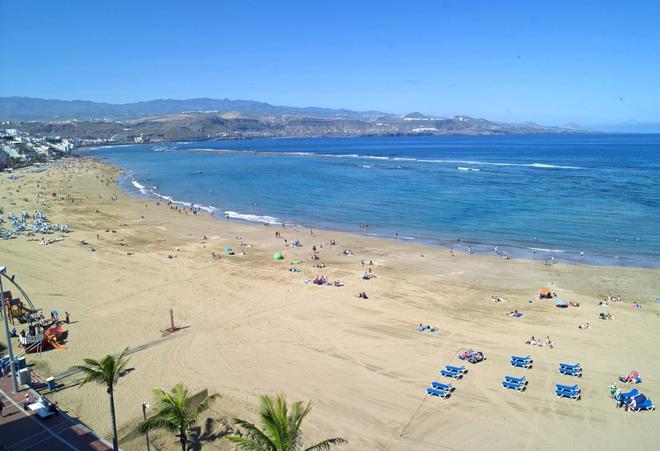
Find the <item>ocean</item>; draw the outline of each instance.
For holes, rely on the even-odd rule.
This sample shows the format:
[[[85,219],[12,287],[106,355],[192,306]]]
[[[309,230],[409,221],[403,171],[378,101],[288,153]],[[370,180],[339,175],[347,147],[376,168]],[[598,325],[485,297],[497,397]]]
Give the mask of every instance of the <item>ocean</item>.
[[[224,220],[226,216],[241,221],[279,223],[360,233],[379,237],[426,243],[471,252],[503,256],[606,265],[660,267],[660,135],[590,135],[485,136],[481,137],[445,136],[260,139],[137,145],[100,148],[78,152],[122,167],[126,174],[119,182],[129,193],[200,206]]]

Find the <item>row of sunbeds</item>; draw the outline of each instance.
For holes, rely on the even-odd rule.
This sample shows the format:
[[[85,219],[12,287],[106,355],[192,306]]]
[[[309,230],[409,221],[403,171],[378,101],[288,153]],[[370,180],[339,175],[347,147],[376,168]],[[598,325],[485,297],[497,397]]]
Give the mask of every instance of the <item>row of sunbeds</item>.
[[[631,411],[638,412],[644,410],[656,410],[653,402],[640,392],[636,387],[629,392],[620,394],[616,400],[628,406]],[[576,401],[581,398],[581,388],[579,384],[568,385],[556,383],[554,393],[561,398],[568,398]],[[444,399],[448,397],[454,392],[455,388],[451,383],[443,383],[435,381],[426,390],[428,395]],[[505,376],[501,384],[505,388],[523,392],[527,387],[529,381],[524,377]],[[440,374],[446,377],[461,380],[468,371],[464,366],[456,366],[446,365],[444,369],[440,370]],[[582,368],[580,363],[571,364],[567,363],[560,363],[557,371],[561,374],[577,377],[582,377]],[[528,369],[532,367],[533,363],[531,356],[521,356],[511,355],[510,364],[515,367]]]
[[[426,389],[426,393],[431,396],[438,397],[444,399],[450,396],[455,389],[455,387],[450,383],[443,383],[434,381],[429,388]],[[469,371],[463,366],[458,367],[450,365],[446,365],[444,369],[440,370],[440,374],[446,377],[456,379],[462,379],[463,377]]]
[[[559,397],[569,398],[575,400],[579,400],[581,396],[581,387],[577,384],[571,385],[555,384],[555,394]],[[505,376],[501,384],[505,388],[512,389],[518,391],[523,391],[527,388],[528,380],[524,377]],[[582,373],[582,368],[580,363],[573,364],[563,363],[559,363],[558,373],[577,377],[581,377]],[[525,356],[521,356],[511,355],[510,364],[515,367],[528,369],[532,367],[533,363],[533,359],[529,355]]]
[[[578,377],[582,377],[582,368],[580,363],[573,364],[563,363],[559,363],[558,373]],[[533,366],[533,359],[529,355],[525,356],[520,356],[512,355],[510,360],[510,364],[515,367],[528,369]]]

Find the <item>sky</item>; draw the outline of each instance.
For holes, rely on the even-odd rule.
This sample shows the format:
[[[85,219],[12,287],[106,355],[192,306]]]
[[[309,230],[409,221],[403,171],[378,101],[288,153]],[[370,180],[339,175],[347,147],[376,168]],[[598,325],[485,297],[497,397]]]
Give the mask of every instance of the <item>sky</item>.
[[[502,121],[532,121],[556,125],[571,122],[587,125],[627,121],[660,122],[660,2],[588,1],[414,1],[224,1],[0,0],[0,96],[24,96],[70,100],[77,99],[121,103],[152,99],[205,97],[258,100],[280,105],[333,107],[401,113],[416,111],[441,116],[464,114]]]

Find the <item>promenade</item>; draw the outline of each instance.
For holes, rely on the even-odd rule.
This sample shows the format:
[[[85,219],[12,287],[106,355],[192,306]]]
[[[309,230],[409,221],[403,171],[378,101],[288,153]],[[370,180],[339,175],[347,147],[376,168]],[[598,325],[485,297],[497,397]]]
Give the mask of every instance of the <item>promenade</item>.
[[[108,442],[100,438],[92,431],[77,420],[62,412],[45,419],[24,410],[22,405],[25,394],[30,393],[34,400],[40,395],[32,389],[21,389],[16,395],[12,395],[11,377],[0,377],[0,398],[4,406],[3,415],[0,419],[0,445],[13,451],[74,451],[78,450],[83,451],[91,450],[96,451],[111,450],[112,448]]]

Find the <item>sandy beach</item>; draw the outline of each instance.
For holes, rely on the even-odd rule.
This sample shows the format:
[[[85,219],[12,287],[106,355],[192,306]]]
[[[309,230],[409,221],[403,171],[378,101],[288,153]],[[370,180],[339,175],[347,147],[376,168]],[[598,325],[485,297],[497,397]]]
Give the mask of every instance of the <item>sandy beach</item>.
[[[84,359],[119,352],[126,347],[148,346],[130,356],[132,371],[120,380],[116,392],[117,417],[124,437],[142,417],[141,402],[150,399],[150,390],[185,383],[194,390],[206,388],[222,396],[207,416],[254,419],[260,393],[285,393],[289,400],[313,400],[315,407],[303,427],[310,441],[336,435],[348,439],[347,450],[512,449],[653,449],[660,439],[657,412],[626,413],[610,398],[608,386],[630,370],[639,370],[644,382],[637,387],[656,402],[660,402],[660,304],[660,269],[651,269],[557,264],[457,253],[454,257],[445,249],[329,231],[272,227],[214,219],[206,211],[196,215],[122,193],[115,182],[120,170],[93,160],[70,158],[43,172],[15,171],[16,181],[0,176],[0,206],[7,212],[42,210],[51,222],[69,225],[72,231],[61,241],[45,246],[24,236],[0,242],[0,260],[42,310],[71,313],[66,350],[51,350],[29,360],[44,377],[57,375]],[[60,406],[107,437],[110,431],[106,394],[102,387],[70,387],[51,396]],[[463,364],[456,356],[468,348],[484,352],[488,360],[472,366],[449,399],[426,398],[425,390],[432,381],[446,382],[438,372],[447,364]],[[580,383],[583,395],[579,402],[554,396],[555,383]],[[544,287],[581,306],[557,309],[554,300],[536,300],[537,288]],[[530,384],[524,393],[505,389],[499,384],[505,375],[526,376]],[[581,362],[585,374],[578,380],[557,373],[558,362]],[[529,370],[510,367],[511,354],[533,356],[535,365]],[[158,343],[169,323],[170,308],[184,330]],[[341,287],[306,284],[320,274],[344,283]],[[145,449],[141,436],[120,443],[125,450]],[[532,336],[552,339],[553,348],[524,344]],[[621,295],[624,304],[597,305],[607,294]],[[174,437],[157,436],[161,449],[177,449]],[[204,443],[205,449],[232,449],[227,440]],[[439,328],[436,333],[416,331],[420,323]],[[300,240],[302,247],[286,247],[283,240]],[[300,260],[299,272],[289,272],[290,262]],[[612,313],[614,320],[598,320],[599,312]],[[513,319],[506,313],[517,310],[525,316]],[[274,252],[283,252],[285,260],[273,261]],[[365,281],[361,275],[370,269],[375,277]],[[309,260],[315,244],[320,260]],[[643,305],[640,311],[631,309],[633,301]],[[237,255],[227,255],[225,247],[232,247]],[[369,299],[358,299],[358,292],[366,292]],[[588,321],[590,330],[577,328]],[[375,264],[361,267],[361,260]],[[492,302],[492,295],[506,301]]]

